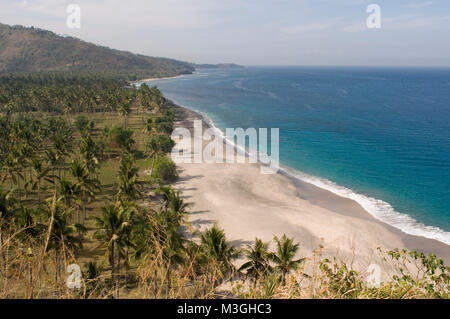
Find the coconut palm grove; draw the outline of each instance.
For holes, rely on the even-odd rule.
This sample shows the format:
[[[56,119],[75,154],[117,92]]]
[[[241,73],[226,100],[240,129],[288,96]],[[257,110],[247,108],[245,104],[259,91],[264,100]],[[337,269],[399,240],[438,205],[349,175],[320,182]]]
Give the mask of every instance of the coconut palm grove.
[[[1,251],[2,298],[58,298],[181,297],[212,297],[216,288],[237,272],[232,262],[242,253],[228,243],[224,232],[216,226],[205,231],[184,236],[191,228],[188,221],[189,204],[169,184],[177,178],[176,166],[167,155],[175,143],[169,138],[173,128],[174,110],[158,89],[142,84],[137,88],[124,80],[97,75],[55,74],[36,73],[19,75],[6,75],[1,77],[1,186],[0,190],[1,224]],[[284,237],[277,241],[279,252],[270,254],[284,279],[290,269],[296,269],[301,261],[293,258],[298,245]],[[255,248],[259,257],[249,251],[249,261],[242,268],[247,270],[249,279],[254,280],[268,267],[269,255],[257,240]],[[68,289],[65,270],[71,264],[82,265],[83,283],[80,289]]]

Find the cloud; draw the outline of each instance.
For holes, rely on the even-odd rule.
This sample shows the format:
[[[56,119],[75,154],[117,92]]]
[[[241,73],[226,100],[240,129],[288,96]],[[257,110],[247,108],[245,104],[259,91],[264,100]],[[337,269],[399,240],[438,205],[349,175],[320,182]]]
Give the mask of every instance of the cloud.
[[[360,32],[368,30],[367,26],[365,21],[363,22],[357,23],[343,27],[342,29],[341,27],[341,31],[346,32]]]
[[[415,2],[403,5],[402,6],[402,7],[412,9],[417,9],[422,8],[433,5],[436,2],[432,1],[426,1],[424,2]]]
[[[400,30],[427,29],[439,27],[443,25],[447,25],[450,20],[450,16],[424,16],[418,15],[407,14],[385,19],[384,24],[386,28],[394,30]]]
[[[415,14],[402,14],[404,15],[390,16],[392,17],[381,18],[381,29],[390,30],[405,30],[403,31],[418,29],[427,29],[436,28],[441,26],[448,25],[450,21],[450,16],[422,16]],[[357,23],[343,27],[340,31],[347,32],[360,32],[369,30],[366,25],[366,21]]]
[[[450,26],[450,0],[404,0],[395,2],[391,0],[276,0],[63,0],[0,0],[0,21],[4,23],[38,27],[73,36],[99,44],[149,55],[174,57],[179,59],[211,63],[225,61],[247,64],[304,64],[375,64],[416,63],[450,65],[450,45],[441,39],[449,38]],[[361,49],[361,38],[345,32],[370,32],[366,25],[366,8],[368,3],[379,3],[382,7],[382,27],[376,38],[383,56]],[[71,2],[81,6],[81,29],[69,29],[66,24],[67,15],[66,8]],[[405,61],[398,58],[400,51],[414,52],[418,59]],[[431,60],[433,52],[440,55]],[[302,41],[291,40],[301,37]],[[393,43],[403,48],[394,47]]]
[[[52,19],[60,19],[64,22],[67,16],[66,9],[68,5],[73,3],[77,4],[81,7],[82,21],[85,20],[95,21],[95,25],[110,26],[129,26],[146,28],[173,29],[185,29],[208,28],[224,22],[219,19],[211,17],[212,13],[220,11],[226,4],[220,1],[210,0],[193,0],[189,1],[179,0],[166,0],[162,1],[152,0],[136,0],[130,1],[114,0],[13,0],[5,4],[0,1],[0,10],[13,9],[20,10],[22,15],[27,14],[30,18],[34,15],[39,17],[40,20]]]
[[[288,34],[296,34],[309,33],[317,31],[325,30],[336,26],[337,22],[342,19],[340,18],[333,18],[326,21],[317,22],[306,24],[302,24],[292,25],[282,28],[281,31]]]
[[[298,25],[294,25],[283,28],[282,29],[283,32],[291,34],[305,33],[315,31],[327,29],[332,25],[328,23],[310,23],[312,24]]]
[[[62,15],[60,14],[65,14],[65,9],[70,3],[66,0],[11,0],[11,6],[19,10],[26,12],[33,13],[46,16],[56,17]]]

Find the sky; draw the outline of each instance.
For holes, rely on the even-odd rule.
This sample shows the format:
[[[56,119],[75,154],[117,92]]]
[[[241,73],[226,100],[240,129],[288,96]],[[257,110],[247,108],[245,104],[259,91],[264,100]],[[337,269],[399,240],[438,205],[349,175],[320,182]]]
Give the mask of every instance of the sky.
[[[53,31],[59,34],[74,36],[90,42],[114,48],[152,56],[163,56],[196,63],[236,63],[246,65],[331,65],[388,66],[450,66],[450,0],[226,0],[21,0],[0,0],[0,22],[12,25],[16,24],[39,27]],[[72,29],[67,26],[67,8],[68,4],[78,4],[81,10],[81,27]],[[366,11],[369,4],[378,4],[381,15],[381,28],[368,28],[366,22],[370,14]]]

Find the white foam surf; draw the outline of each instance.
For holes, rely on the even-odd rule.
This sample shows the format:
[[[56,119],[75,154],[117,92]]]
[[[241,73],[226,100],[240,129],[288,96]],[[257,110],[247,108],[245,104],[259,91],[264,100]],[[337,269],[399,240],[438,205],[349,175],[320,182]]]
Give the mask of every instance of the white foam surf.
[[[305,173],[289,168],[282,168],[286,173],[300,180],[331,192],[339,196],[353,200],[359,204],[371,215],[375,218],[408,234],[437,240],[450,246],[450,232],[447,232],[437,227],[426,225],[417,221],[408,215],[397,211],[389,203],[366,195],[360,194],[346,187],[338,185],[331,181],[318,177],[309,175]]]
[[[313,185],[331,192],[339,196],[353,200],[359,204],[373,217],[408,234],[436,240],[446,244],[450,246],[450,233],[434,226],[429,226],[419,222],[408,215],[397,211],[389,203],[366,195],[360,194],[346,187],[337,184],[326,179],[310,175],[292,168],[284,167],[280,167],[280,170],[289,176]],[[218,128],[212,119],[205,113],[180,104],[172,99],[174,103],[198,114],[205,122],[210,127],[228,144],[232,145],[242,154],[249,156],[258,158],[257,152],[250,151],[228,139],[222,130]]]

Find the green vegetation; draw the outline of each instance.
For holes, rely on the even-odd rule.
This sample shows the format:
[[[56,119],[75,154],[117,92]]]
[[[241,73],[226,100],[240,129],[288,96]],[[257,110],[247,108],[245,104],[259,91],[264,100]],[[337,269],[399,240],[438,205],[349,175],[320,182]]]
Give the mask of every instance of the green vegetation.
[[[226,68],[230,69],[243,68],[243,66],[232,63],[221,63],[217,64],[191,64],[196,68],[203,69],[207,69]]]
[[[381,253],[385,262],[391,264],[393,274],[390,280],[375,287],[370,286],[364,276],[340,261],[322,258],[320,249],[310,257],[298,258],[300,245],[287,236],[275,237],[272,244],[258,239],[245,250],[238,249],[228,240],[224,231],[215,225],[201,232],[194,231],[188,220],[189,204],[169,183],[176,179],[176,167],[168,155],[174,144],[170,137],[174,124],[174,111],[157,88],[128,86],[125,81],[97,75],[43,74],[0,76],[0,243],[0,298],[213,298],[230,282],[233,288],[228,290],[234,297],[249,298],[449,298],[450,271],[437,256],[397,250]],[[67,266],[78,264],[84,270],[80,289],[71,289],[66,286]],[[236,264],[242,261],[242,266],[236,270]]]
[[[117,112],[122,116],[129,116],[130,109],[139,107],[143,111],[154,110],[164,104],[159,95],[155,93],[155,88],[149,88],[144,84],[137,90],[130,89],[127,82],[123,79],[95,74],[49,73],[34,73],[32,74],[8,74],[0,75],[0,111],[6,114],[18,112],[40,112],[62,114],[74,114],[84,112],[93,113],[104,112]],[[77,126],[86,124],[78,121]],[[143,105],[141,101],[147,101]]]
[[[175,221],[174,214],[185,214],[186,205],[176,191],[169,190],[164,211],[158,198],[145,198],[144,193],[154,190],[176,176],[174,164],[166,156],[174,144],[167,132],[173,125],[174,112],[170,110],[160,91],[143,85],[138,88],[128,86],[125,81],[94,75],[42,74],[1,76],[0,85],[1,99],[3,114],[0,118],[0,152],[1,238],[0,249],[3,289],[0,295],[10,297],[38,297],[63,296],[67,290],[64,286],[66,266],[72,262],[86,264],[88,282],[86,288],[92,296],[119,296],[120,289],[127,285],[136,289],[136,274],[140,261],[152,251],[146,234],[159,224],[175,229],[172,238],[178,227],[170,224]],[[158,168],[157,179],[142,173],[154,166],[147,158],[156,159]],[[23,256],[29,269],[26,281],[21,283],[20,260]],[[116,117],[125,103],[128,109],[124,128]],[[106,272],[112,273],[107,280],[99,279]],[[51,272],[55,274],[51,278],[46,276]],[[102,283],[93,283],[96,279]]]
[[[60,36],[50,31],[34,28],[28,28],[20,26],[10,26],[0,23],[0,40],[2,44],[0,48],[0,72],[50,72],[58,71],[99,73],[115,75],[131,80],[154,77],[166,77],[192,73],[195,69],[191,64],[170,59],[151,57],[112,49],[93,44],[71,37]]]
[[[175,163],[168,158],[166,157],[161,157],[156,160],[156,163],[152,172],[152,177],[158,180],[160,180],[172,182],[176,179],[177,176]]]
[[[286,267],[280,267],[279,256],[274,260],[270,257],[275,253],[268,252],[268,244],[256,239],[255,243],[247,252],[248,261],[241,267],[247,270],[246,275],[251,279],[252,285],[248,285],[244,282],[234,282],[233,293],[242,298],[315,298],[348,299],[446,299],[450,299],[450,267],[444,265],[442,260],[432,254],[428,255],[414,251],[400,250],[384,251],[379,248],[379,253],[382,258],[382,266],[390,269],[390,277],[381,282],[370,282],[368,275],[353,269],[347,264],[335,257],[331,260],[322,257],[323,247],[319,247],[311,257],[303,258],[295,265],[292,260],[291,254],[281,254],[289,257],[290,270],[286,271]],[[294,247],[291,239],[281,240],[285,244],[280,246],[279,240],[275,239],[277,246],[277,255],[288,247]]]

